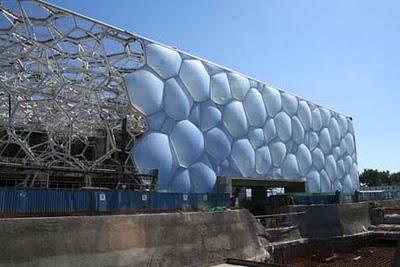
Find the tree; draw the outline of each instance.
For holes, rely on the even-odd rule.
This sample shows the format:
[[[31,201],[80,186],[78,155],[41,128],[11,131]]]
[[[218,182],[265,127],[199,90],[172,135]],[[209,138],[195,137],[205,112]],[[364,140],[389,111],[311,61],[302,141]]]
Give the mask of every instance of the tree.
[[[364,169],[364,170],[360,176],[360,182],[367,185],[368,186],[377,186],[388,185],[392,185],[392,182],[390,178],[390,174],[389,171],[379,171],[375,169]],[[400,180],[398,180],[399,182],[400,184]]]
[[[394,173],[390,174],[389,180],[390,179],[392,185],[400,185],[400,172],[396,172],[398,173]]]

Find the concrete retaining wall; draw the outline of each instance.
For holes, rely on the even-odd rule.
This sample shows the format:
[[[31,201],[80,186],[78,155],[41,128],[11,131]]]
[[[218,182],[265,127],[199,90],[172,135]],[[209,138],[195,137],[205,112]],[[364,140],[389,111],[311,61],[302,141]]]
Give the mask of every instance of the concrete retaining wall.
[[[400,208],[400,199],[398,198],[394,199],[386,200],[370,201],[369,202],[372,208],[384,207],[387,208]]]
[[[368,203],[364,202],[359,203],[343,204],[321,205],[309,206],[305,208],[306,213],[304,215],[299,225],[302,237],[311,238],[320,238],[355,234],[365,232],[371,224],[369,214]]]
[[[244,259],[260,259],[266,257],[266,252],[261,244],[259,237],[263,234],[261,225],[246,210],[211,213],[181,213],[157,214],[102,216],[44,218],[0,219],[0,266],[173,266],[184,266],[196,264],[205,264],[211,261],[228,257],[236,257]]]

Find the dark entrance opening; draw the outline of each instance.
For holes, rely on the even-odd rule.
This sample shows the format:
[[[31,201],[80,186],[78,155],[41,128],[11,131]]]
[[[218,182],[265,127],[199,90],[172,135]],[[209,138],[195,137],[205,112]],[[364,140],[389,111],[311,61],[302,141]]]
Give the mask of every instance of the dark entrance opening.
[[[233,205],[249,209],[254,215],[261,215],[273,213],[275,208],[284,205],[290,205],[290,198],[285,198],[284,193],[305,192],[305,182],[303,181],[298,182],[283,180],[275,180],[263,178],[230,177],[231,188]]]

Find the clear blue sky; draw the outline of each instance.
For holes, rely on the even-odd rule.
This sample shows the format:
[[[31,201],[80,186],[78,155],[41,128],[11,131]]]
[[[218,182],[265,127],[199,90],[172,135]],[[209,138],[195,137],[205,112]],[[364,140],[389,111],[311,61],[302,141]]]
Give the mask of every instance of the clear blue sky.
[[[50,2],[149,38],[178,48],[281,88],[339,112],[353,117],[356,135],[360,171],[365,168],[387,169],[391,171],[400,171],[400,1],[392,0],[383,1],[367,0],[305,0],[301,1],[283,0],[260,0],[256,1],[230,0],[203,0],[199,1],[177,0],[139,0],[135,1],[83,0],[51,0]]]

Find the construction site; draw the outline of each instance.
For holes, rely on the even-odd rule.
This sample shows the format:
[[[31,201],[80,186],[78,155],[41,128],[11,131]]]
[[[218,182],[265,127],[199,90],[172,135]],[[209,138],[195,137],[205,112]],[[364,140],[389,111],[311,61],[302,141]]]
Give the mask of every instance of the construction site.
[[[0,0],[0,266],[299,266],[400,266],[400,187],[361,187],[359,180],[356,141],[352,118],[198,57],[41,0]]]

